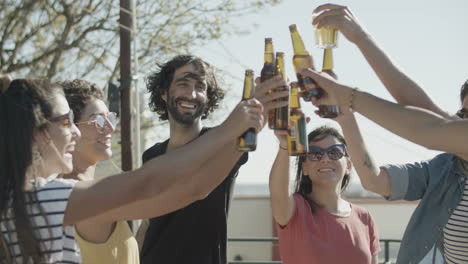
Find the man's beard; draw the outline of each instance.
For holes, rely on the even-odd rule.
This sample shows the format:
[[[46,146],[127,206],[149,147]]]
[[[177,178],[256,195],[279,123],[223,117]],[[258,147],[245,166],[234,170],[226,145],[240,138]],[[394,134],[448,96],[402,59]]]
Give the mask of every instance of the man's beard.
[[[206,103],[202,102],[199,100],[193,99],[189,99],[185,97],[177,97],[179,98],[170,97],[167,105],[167,109],[170,114],[171,117],[177,122],[186,125],[193,125],[196,119],[198,119],[204,112],[206,107]],[[183,101],[189,103],[195,104],[196,111],[192,114],[193,113],[182,113],[178,111],[178,106],[177,106],[180,101]]]

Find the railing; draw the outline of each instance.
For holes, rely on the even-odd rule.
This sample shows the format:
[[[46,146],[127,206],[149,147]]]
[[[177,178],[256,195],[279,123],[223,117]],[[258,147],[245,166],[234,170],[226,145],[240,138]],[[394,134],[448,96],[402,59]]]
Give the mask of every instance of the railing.
[[[392,263],[390,260],[390,243],[401,243],[401,240],[391,239],[381,239],[379,240],[382,245],[383,242],[384,246],[384,262],[382,262],[386,264],[388,263]]]
[[[228,238],[228,242],[277,242],[280,240],[276,237],[252,237],[248,238],[242,237],[230,237],[232,238]],[[400,243],[401,241],[402,240],[390,239],[380,239],[381,246],[383,242],[384,259],[383,262],[379,261],[380,263],[389,264],[393,263],[390,259],[390,244],[393,243]],[[235,261],[230,261],[229,264],[280,264],[283,262],[279,261],[243,261],[233,260]]]

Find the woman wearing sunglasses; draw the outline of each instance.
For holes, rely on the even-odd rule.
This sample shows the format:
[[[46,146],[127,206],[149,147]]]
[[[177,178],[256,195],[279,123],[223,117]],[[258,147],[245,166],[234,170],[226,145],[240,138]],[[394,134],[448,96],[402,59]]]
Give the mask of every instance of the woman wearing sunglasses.
[[[316,129],[308,135],[309,149],[307,156],[302,156],[297,159],[297,171],[294,188],[294,193],[290,194],[290,161],[287,149],[287,132],[274,131],[279,141],[279,150],[270,173],[270,192],[273,216],[276,222],[279,236],[280,252],[284,264],[335,263],[378,263],[379,240],[377,231],[371,216],[365,209],[350,203],[342,198],[341,194],[349,183],[352,164],[348,155],[344,138],[336,129],[324,126]]]
[[[151,160],[137,170],[97,180],[76,181],[71,179],[54,179],[54,175],[71,173],[73,168],[72,156],[81,134],[73,122],[73,114],[64,96],[62,87],[47,82],[22,79],[13,80],[9,85],[9,78],[0,77],[0,263],[81,263],[81,257],[74,237],[77,233],[91,235],[94,229],[96,239],[111,234],[115,228],[114,222],[151,217],[167,213],[182,207],[198,199],[202,199],[223,180],[222,176],[213,178],[212,170],[223,171],[222,162],[214,162],[200,168],[208,158],[216,155],[221,148],[229,147],[248,127],[255,127],[258,131],[262,126],[262,105],[254,100],[239,103],[225,122],[194,141],[165,155]],[[124,259],[119,254],[134,254],[134,250],[125,251],[118,248],[106,250],[116,255],[113,262],[105,260],[92,263],[136,263],[139,254]],[[136,244],[132,237],[116,237],[126,248]],[[96,120],[85,121],[97,124]]]
[[[109,159],[112,155],[111,144],[112,135],[118,122],[116,113],[109,111],[104,101],[104,95],[101,89],[94,84],[83,80],[59,81],[64,90],[66,98],[74,114],[74,122],[81,133],[81,137],[77,140],[73,157],[73,172],[61,176],[66,179],[85,180],[94,180],[97,162]],[[102,224],[91,221],[76,224],[74,236],[79,246],[83,263],[139,263],[138,247],[127,222],[123,221],[110,221]]]

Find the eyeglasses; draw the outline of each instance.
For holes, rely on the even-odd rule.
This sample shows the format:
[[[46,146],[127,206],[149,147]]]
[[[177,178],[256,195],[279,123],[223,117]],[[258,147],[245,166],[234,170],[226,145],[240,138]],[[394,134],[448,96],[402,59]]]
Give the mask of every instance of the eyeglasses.
[[[107,116],[103,114],[100,114],[96,115],[95,119],[83,122],[75,123],[75,125],[84,124],[89,124],[94,123],[96,128],[99,133],[104,133],[106,130],[115,129],[116,126],[118,122],[118,118],[116,113],[112,112],[111,112],[107,114]]]
[[[62,121],[64,125],[71,126],[73,123],[74,118],[74,114],[72,110],[69,111],[69,112],[63,115],[62,115],[55,117],[49,119],[50,122],[58,122]]]
[[[456,113],[458,117],[459,116],[461,118],[468,118],[468,110],[467,108],[463,108],[461,109]]]
[[[309,150],[307,154],[307,158],[311,161],[320,161],[326,153],[329,159],[332,160],[338,160],[342,158],[344,156],[348,156],[346,149],[346,146],[343,144],[337,144],[329,147],[325,149],[315,146],[309,146]]]

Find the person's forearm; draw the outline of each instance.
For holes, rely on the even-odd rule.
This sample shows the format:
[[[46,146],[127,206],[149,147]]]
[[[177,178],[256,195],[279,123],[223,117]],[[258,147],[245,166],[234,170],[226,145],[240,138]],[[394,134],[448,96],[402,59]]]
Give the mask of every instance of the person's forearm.
[[[380,176],[380,168],[375,163],[367,148],[358,125],[354,116],[354,114],[348,113],[345,116],[339,119],[339,123],[342,128],[344,136],[346,140],[349,153],[353,164],[364,188],[368,190],[384,196],[389,196],[391,187],[389,181],[382,176]]]
[[[236,129],[226,126],[221,125],[208,131],[203,135],[191,142],[179,148],[173,150],[152,160],[147,161],[139,171],[147,177],[145,188],[148,192],[143,192],[144,198],[148,198],[161,190],[168,188],[168,186],[183,179],[197,170],[207,161],[220,152],[225,145],[231,142],[236,138],[235,133]],[[157,172],[157,177],[154,177],[155,172]]]
[[[278,223],[284,225],[288,222],[289,218],[290,204],[289,176],[290,164],[288,151],[283,149],[279,149],[278,153],[272,166],[269,178],[269,182],[270,196],[273,216]]]
[[[468,156],[468,151],[465,142],[468,142],[468,120],[451,120],[443,117],[435,113],[424,109],[392,103],[367,93],[359,91],[355,95],[353,105],[354,109],[376,123],[394,133],[415,143],[431,149],[443,151],[463,156]]]
[[[218,185],[222,183],[229,174],[244,153],[237,150],[237,140],[228,143],[219,151],[204,163],[196,173],[185,182],[192,187],[187,187],[192,190],[196,199],[203,199],[211,193]]]
[[[374,71],[387,89],[397,102],[401,104],[409,105],[427,109],[444,116],[448,115],[438,107],[420,85],[419,85],[400,69],[384,51],[371,36],[367,34],[366,37],[360,39],[356,44]]]
[[[120,175],[113,176],[98,180],[93,184],[82,182],[75,192],[71,207],[98,199],[101,203],[96,203],[84,210],[79,211],[71,209],[67,216],[67,224],[74,223],[94,216],[97,222],[149,218],[168,213],[183,207],[197,200],[205,198],[211,191],[225,179],[241,154],[233,146],[233,140],[223,146],[205,162],[201,164],[199,169],[187,173],[177,174],[169,172],[167,176],[158,170],[152,171],[149,181],[146,177],[147,172],[140,169],[131,173],[127,172]],[[112,195],[119,186],[129,186],[133,188],[119,188],[119,196]],[[87,191],[86,195],[79,190],[88,187],[92,186],[93,192]],[[185,164],[178,164],[179,168]]]

